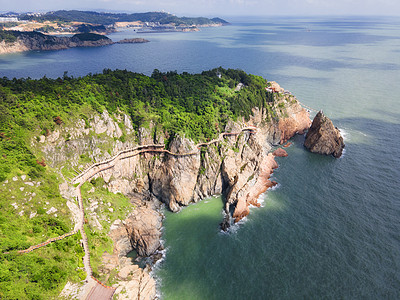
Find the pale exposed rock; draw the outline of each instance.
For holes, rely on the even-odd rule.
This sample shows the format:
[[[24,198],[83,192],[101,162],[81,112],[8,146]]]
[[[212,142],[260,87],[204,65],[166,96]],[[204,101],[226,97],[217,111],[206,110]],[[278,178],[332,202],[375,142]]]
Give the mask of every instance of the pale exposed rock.
[[[39,143],[43,143],[47,140],[46,139],[44,135],[40,135],[39,139]]]
[[[55,207],[51,207],[50,209],[46,211],[46,214],[50,214],[54,213],[58,211]]]
[[[15,175],[12,179],[13,181],[17,181],[18,179],[17,175],[16,177]]]
[[[34,183],[32,182],[24,182],[25,184],[30,186],[34,186]]]
[[[100,231],[104,230],[103,229],[103,227],[99,221],[96,214],[94,212],[92,215],[91,213],[91,217],[89,221],[89,224],[94,227]]]
[[[137,265],[129,265],[124,267],[119,271],[118,276],[119,277],[124,280],[127,279],[128,276],[132,276],[135,273],[139,271],[139,266]]]
[[[13,204],[12,202],[11,206],[15,207],[13,208],[16,209],[18,208],[18,204],[14,202]]]
[[[29,218],[31,219],[37,215],[37,213],[35,212],[31,212]]]
[[[125,227],[133,247],[137,252],[141,256],[148,256],[152,254],[160,247],[160,243],[162,220],[162,215],[158,212],[150,208],[145,207],[141,206],[136,208],[128,217],[125,222]]]
[[[24,187],[20,187],[20,189],[19,187],[20,191],[24,191]]]
[[[68,282],[67,283],[61,292],[59,296],[60,296],[60,299],[81,299],[82,290],[82,286],[80,284]]]
[[[60,135],[60,131],[58,130],[54,130],[47,138],[47,142],[52,143],[54,143],[59,139]]]
[[[6,184],[8,184],[9,180],[8,182],[8,179],[3,182]]]
[[[68,184],[67,182],[64,182],[59,185],[59,187],[60,193],[63,198],[68,199],[75,199],[76,195],[76,189]],[[33,193],[32,196],[34,196]]]
[[[23,210],[18,213],[20,215],[18,216],[23,216],[24,215],[24,211]]]
[[[125,130],[126,130],[129,135],[133,129],[132,123],[130,117],[128,115],[124,114],[123,116],[124,118],[124,122]]]
[[[119,228],[122,224],[122,221],[119,219],[117,219],[117,221],[116,219],[110,227],[110,231],[112,231]]]
[[[153,194],[167,204],[171,210],[175,212],[179,210],[181,205],[187,205],[194,200],[194,188],[195,188],[200,167],[200,153],[188,156],[173,156],[167,155],[164,160],[153,167],[151,178],[150,177]],[[198,151],[192,141],[184,138],[178,137],[171,144],[171,152],[176,153],[185,153]]]
[[[24,181],[26,179],[26,175],[21,175],[21,179]]]
[[[155,280],[149,275],[147,271],[139,268],[131,276],[130,280],[126,281],[120,281],[115,287],[117,288],[115,294],[116,299],[123,300],[152,300],[156,298],[156,289]]]

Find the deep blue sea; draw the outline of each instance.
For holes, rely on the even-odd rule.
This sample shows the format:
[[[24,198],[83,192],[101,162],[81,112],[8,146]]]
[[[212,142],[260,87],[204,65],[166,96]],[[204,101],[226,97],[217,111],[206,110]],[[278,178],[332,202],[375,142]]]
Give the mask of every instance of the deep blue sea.
[[[101,71],[105,68],[129,70],[150,75],[154,69],[184,71],[193,73],[221,66],[228,68],[239,68],[278,82],[297,96],[300,101],[316,109],[323,109],[325,113],[344,134],[346,146],[344,156],[339,159],[309,153],[303,149],[303,136],[296,136],[286,158],[278,158],[279,167],[272,176],[279,183],[278,187],[262,196],[263,208],[253,208],[248,218],[230,234],[222,234],[217,226],[222,219],[222,202],[220,198],[213,198],[188,207],[177,214],[166,212],[164,235],[166,256],[155,272],[163,299],[400,299],[400,44],[400,18],[357,17],[303,18],[266,17],[233,19],[231,26],[203,29],[199,32],[139,35],[152,41],[145,44],[123,44],[97,48],[85,48],[46,52],[33,52],[0,56],[0,76],[15,77],[59,77],[67,70],[69,75],[78,76]],[[114,40],[139,36],[136,32],[130,30],[109,35]]]

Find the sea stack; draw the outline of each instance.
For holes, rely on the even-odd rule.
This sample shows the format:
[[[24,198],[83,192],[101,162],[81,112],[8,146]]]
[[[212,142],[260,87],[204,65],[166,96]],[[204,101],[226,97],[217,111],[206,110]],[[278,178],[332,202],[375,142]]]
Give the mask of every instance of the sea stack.
[[[311,126],[306,136],[306,141],[305,139],[304,145],[310,152],[328,155],[332,155],[336,158],[339,158],[342,154],[343,149],[345,146],[343,139],[338,128],[334,127],[332,121],[327,117],[324,114],[321,109],[314,118]]]

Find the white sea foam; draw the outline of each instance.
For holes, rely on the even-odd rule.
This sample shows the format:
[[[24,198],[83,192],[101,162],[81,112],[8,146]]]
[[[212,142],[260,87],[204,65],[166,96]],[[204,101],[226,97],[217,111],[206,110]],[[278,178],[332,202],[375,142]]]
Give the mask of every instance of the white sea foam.
[[[341,154],[340,159],[344,157],[346,153],[346,148],[343,148],[342,155]]]
[[[344,141],[350,141],[351,134],[350,136],[350,134],[347,130],[347,129],[342,128],[338,128],[342,136]]]
[[[281,185],[279,182],[278,184],[269,188],[268,187],[268,191],[273,191],[281,187]]]

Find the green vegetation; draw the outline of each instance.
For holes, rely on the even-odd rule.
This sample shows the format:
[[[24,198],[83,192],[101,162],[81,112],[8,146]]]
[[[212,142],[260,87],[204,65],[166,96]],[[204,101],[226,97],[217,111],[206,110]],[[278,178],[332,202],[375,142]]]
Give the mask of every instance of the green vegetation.
[[[158,22],[161,24],[168,24],[172,23],[178,25],[203,25],[219,23],[227,24],[227,22],[219,18],[207,19],[209,18],[188,18],[186,17],[180,18],[168,13],[162,12],[152,12],[128,14],[124,13],[104,13],[89,11],[84,11],[72,10],[68,11],[64,10],[58,10],[60,11],[49,12],[41,16],[23,15],[19,17],[23,20],[34,20],[42,22],[45,21],[70,22],[81,22],[104,25],[109,25],[118,22],[132,22],[136,21],[149,22]]]
[[[56,170],[46,165],[45,156],[33,146],[40,140],[40,135],[48,136],[57,129],[65,140],[73,139],[70,133],[59,130],[64,126],[74,126],[77,120],[83,120],[85,128],[90,129],[90,122],[94,112],[101,113],[106,109],[112,118],[123,113],[131,117],[135,132],[140,127],[149,127],[152,122],[154,139],[159,134],[166,136],[165,142],[167,146],[176,135],[184,135],[197,141],[211,140],[220,134],[229,120],[249,116],[253,107],[266,108],[271,118],[276,115],[272,102],[274,97],[265,91],[266,80],[258,76],[250,75],[240,70],[218,68],[198,74],[154,71],[151,77],[122,70],[104,70],[103,73],[76,78],[70,77],[65,73],[63,77],[55,79],[44,78],[37,80],[0,78],[0,299],[49,299],[56,297],[67,281],[79,282],[84,276],[82,262],[83,251],[79,243],[79,234],[23,255],[18,255],[16,250],[21,250],[72,230],[71,216],[65,200],[59,193],[60,175],[72,177],[72,170],[66,165]],[[94,272],[98,272],[103,252],[112,250],[112,242],[106,235],[112,222],[118,218],[124,219],[130,207],[129,200],[121,194],[116,195],[107,191],[101,178],[83,184],[82,189],[86,215],[89,220],[94,217],[91,212],[97,213],[100,229],[86,225]],[[114,140],[105,138],[100,151],[111,153],[111,147]],[[92,163],[89,154],[81,154],[78,163],[83,165]],[[119,140],[130,138],[121,120],[119,126],[123,133]],[[234,91],[239,82],[245,85],[238,91]]]
[[[24,181],[19,174],[14,174],[14,179],[0,185],[0,299],[49,299],[60,292],[67,280],[80,281],[82,262],[83,250],[79,243],[80,234],[74,235],[23,255],[18,254],[16,250],[26,249],[33,245],[40,244],[49,238],[59,236],[72,230],[69,211],[58,191],[59,181],[57,177],[49,175],[36,180],[26,177]],[[46,214],[51,207],[57,208],[56,214]]]
[[[105,40],[109,40],[109,38],[105,36],[93,33],[79,33],[81,34],[76,34],[72,37],[78,39],[81,41],[95,41],[104,39]]]
[[[121,110],[130,115],[135,127],[148,126],[150,121],[163,129],[171,138],[177,134],[185,135],[195,140],[210,140],[221,132],[229,119],[234,119],[240,116],[249,116],[253,107],[269,107],[268,102],[272,100],[265,90],[266,80],[260,77],[247,74],[240,70],[225,69],[220,68],[193,75],[187,73],[179,74],[172,72],[163,73],[155,70],[151,77],[126,71],[104,70],[102,74],[90,75],[80,78],[65,77],[56,79],[43,78],[39,80],[25,79],[0,79],[0,153],[0,180],[5,180],[15,168],[34,178],[44,174],[45,168],[38,163],[41,158],[35,156],[29,146],[29,139],[32,132],[48,132],[59,126],[57,122],[68,122],[71,112],[80,110],[83,106],[87,106],[101,113],[105,108],[111,113]],[[241,81],[246,87],[236,92],[232,89]]]
[[[0,30],[0,42],[3,41],[5,41],[7,43],[11,43],[16,41],[17,39],[16,35],[12,32],[14,31],[8,31]]]

